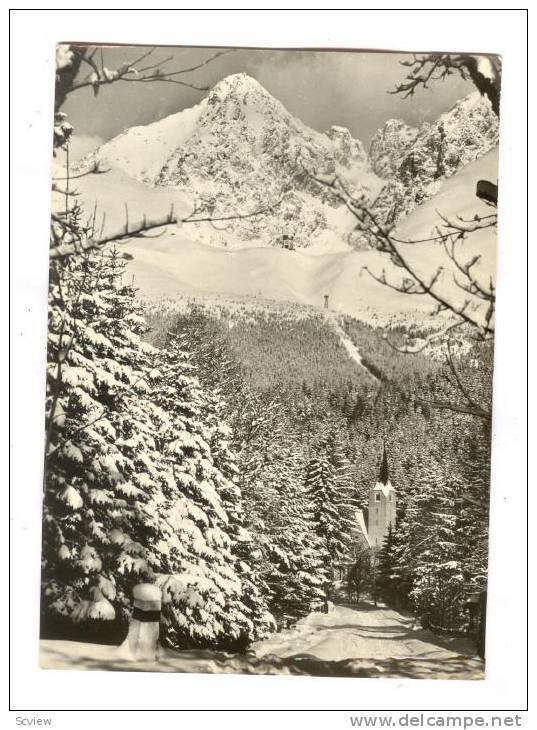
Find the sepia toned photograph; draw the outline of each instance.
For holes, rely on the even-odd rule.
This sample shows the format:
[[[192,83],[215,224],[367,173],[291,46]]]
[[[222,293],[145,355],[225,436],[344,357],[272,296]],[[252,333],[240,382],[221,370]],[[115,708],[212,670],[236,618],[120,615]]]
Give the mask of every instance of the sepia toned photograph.
[[[501,57],[489,54],[91,45],[57,45],[53,130],[46,381],[39,660],[42,669],[475,680],[485,679],[496,262]]]

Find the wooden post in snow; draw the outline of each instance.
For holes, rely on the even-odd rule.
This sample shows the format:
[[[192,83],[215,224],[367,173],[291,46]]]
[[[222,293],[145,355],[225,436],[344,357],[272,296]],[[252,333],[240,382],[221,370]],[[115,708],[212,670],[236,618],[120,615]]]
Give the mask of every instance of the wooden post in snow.
[[[159,634],[161,607],[161,589],[152,584],[144,583],[135,586],[133,590],[134,607],[127,637],[118,650],[123,658],[138,661],[156,661]]]

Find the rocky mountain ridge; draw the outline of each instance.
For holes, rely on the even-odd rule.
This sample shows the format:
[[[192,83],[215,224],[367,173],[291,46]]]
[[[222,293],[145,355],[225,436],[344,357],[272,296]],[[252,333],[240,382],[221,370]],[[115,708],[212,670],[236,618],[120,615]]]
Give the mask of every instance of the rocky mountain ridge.
[[[94,157],[125,172],[145,184],[176,189],[190,199],[192,206],[213,217],[249,213],[275,205],[271,213],[218,226],[197,225],[196,238],[206,243],[232,248],[247,245],[272,245],[288,248],[308,247],[316,243],[345,245],[345,236],[352,228],[351,216],[309,177],[304,168],[328,175],[339,174],[355,194],[363,194],[372,201],[384,184],[373,172],[363,144],[353,138],[347,129],[334,126],[325,134],[313,130],[294,117],[256,81],[245,74],[235,74],[220,81],[198,106],[144,127],[133,128],[103,145],[94,153]]]
[[[383,221],[391,224],[400,220],[414,209],[437,193],[443,181],[471,162],[485,155],[498,144],[499,122],[487,98],[476,92],[458,101],[433,123],[425,122],[417,128],[411,127],[400,120],[389,119],[372,138],[369,153],[370,163],[375,173],[387,181],[375,203],[375,210]]]
[[[374,135],[369,151],[345,127],[333,126],[325,133],[316,132],[294,117],[255,80],[243,73],[221,79],[198,105],[145,126],[131,128],[98,148],[90,160],[99,160],[151,187],[175,191],[204,217],[244,215],[248,217],[220,223],[192,225],[194,237],[200,242],[231,249],[252,246],[273,246],[291,249],[306,248],[323,252],[367,245],[364,235],[355,231],[355,219],[328,191],[314,181],[308,171],[327,178],[338,175],[353,194],[363,196],[384,222],[395,223],[435,193],[445,179],[498,144],[498,122],[487,101],[477,93],[459,101],[436,121],[413,128],[399,120],[390,120]],[[263,215],[250,217],[253,211],[272,208]]]

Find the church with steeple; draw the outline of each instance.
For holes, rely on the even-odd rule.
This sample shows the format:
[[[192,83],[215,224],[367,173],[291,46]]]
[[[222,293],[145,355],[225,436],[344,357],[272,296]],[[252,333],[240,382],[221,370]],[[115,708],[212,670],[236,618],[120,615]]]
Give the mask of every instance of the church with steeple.
[[[394,528],[396,517],[396,492],[390,480],[387,452],[384,444],[377,481],[370,489],[368,503],[367,515],[361,510],[357,510],[355,526],[352,531],[352,535],[355,554],[365,548],[371,550],[371,556],[373,561],[382,547],[390,526]]]
[[[390,481],[387,455],[385,445],[384,445],[382,458],[377,481],[375,485],[370,491],[369,497],[368,520],[367,526],[370,545],[373,551],[377,551],[381,549],[389,528],[395,526],[396,512],[396,495],[395,490]]]

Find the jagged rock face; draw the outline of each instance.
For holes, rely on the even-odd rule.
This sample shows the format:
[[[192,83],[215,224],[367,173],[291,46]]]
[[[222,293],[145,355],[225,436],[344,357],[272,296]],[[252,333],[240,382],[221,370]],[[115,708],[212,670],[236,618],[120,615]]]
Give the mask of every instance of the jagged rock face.
[[[394,223],[436,193],[442,181],[455,173],[467,164],[484,155],[498,143],[499,124],[487,98],[477,92],[459,101],[447,112],[443,114],[434,123],[424,123],[418,128],[413,128],[398,120],[390,120],[373,136],[369,154],[373,170],[388,181],[375,203],[376,211],[386,223]]]
[[[388,179],[396,177],[405,151],[412,145],[418,134],[419,130],[408,125],[398,119],[389,119],[376,133],[371,141],[369,155],[372,167],[376,174],[383,178]]]
[[[348,168],[352,165],[356,165],[365,169],[369,166],[369,161],[367,153],[361,141],[353,138],[349,130],[344,127],[332,125],[326,134],[333,144],[335,158],[338,163]]]
[[[192,224],[188,229],[197,240],[219,246],[274,246],[292,248],[319,246],[325,250],[368,246],[373,242],[356,227],[356,220],[332,194],[313,180],[306,170],[328,180],[338,174],[351,194],[366,197],[380,222],[393,224],[435,194],[444,180],[498,144],[498,122],[487,99],[476,93],[461,100],[437,120],[414,128],[398,120],[389,120],[374,136],[368,153],[346,128],[333,126],[324,134],[311,129],[294,117],[256,81],[245,74],[235,74],[220,81],[198,105],[149,125],[131,128],[98,149],[91,159],[101,159],[147,185],[177,190],[198,212],[197,217],[226,217],[274,207],[264,215],[212,224]]]
[[[354,226],[350,216],[332,196],[309,177],[304,168],[325,176],[340,175],[352,191],[372,199],[381,189],[382,181],[372,172],[364,146],[344,128],[334,126],[325,134],[312,130],[294,117],[256,81],[245,74],[236,74],[220,81],[196,109],[188,110],[151,125],[132,129],[103,146],[98,152],[99,157],[119,166],[141,181],[157,186],[172,186],[185,193],[200,210],[213,217],[244,214],[279,203],[270,214],[222,224],[219,230],[207,224],[197,225],[196,237],[208,243],[227,246],[256,243],[296,248],[336,238],[342,242]],[[153,147],[161,158],[158,162],[146,159],[145,152]],[[143,164],[137,168],[129,149],[133,145]]]
[[[274,211],[267,215],[232,223],[227,230],[220,233],[199,227],[198,233],[213,242],[232,244],[238,239],[244,242],[260,241],[267,244],[289,247],[306,247],[331,233],[342,237],[349,229],[348,221],[339,219],[336,202],[305,173],[304,168],[325,175],[340,174],[356,192],[378,191],[382,185],[372,172],[363,145],[352,137],[348,130],[334,127],[326,134],[320,134],[296,119],[258,83],[243,73],[225,79],[214,88],[206,100],[207,108],[198,121],[196,129],[187,142],[171,154],[156,181],[157,185],[175,185],[184,190],[197,190],[201,205],[214,216],[250,212],[278,202]]]

